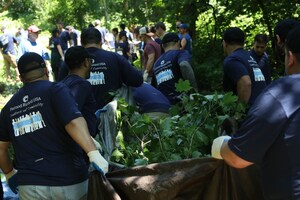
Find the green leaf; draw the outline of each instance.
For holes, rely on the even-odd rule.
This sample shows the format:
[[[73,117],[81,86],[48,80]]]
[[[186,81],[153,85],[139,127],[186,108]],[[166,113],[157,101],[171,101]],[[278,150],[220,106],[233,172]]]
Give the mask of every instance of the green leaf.
[[[187,80],[185,80],[179,79],[178,83],[175,84],[176,90],[178,92],[187,92],[191,90],[193,88],[190,86],[190,82]]]
[[[120,161],[124,156],[124,154],[117,149],[113,151],[112,156],[113,157],[114,157],[116,161]]]

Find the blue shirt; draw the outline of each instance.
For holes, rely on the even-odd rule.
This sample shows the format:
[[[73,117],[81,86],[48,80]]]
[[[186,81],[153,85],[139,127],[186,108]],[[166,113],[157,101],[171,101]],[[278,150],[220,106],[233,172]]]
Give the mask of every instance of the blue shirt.
[[[271,71],[270,67],[269,58],[268,54],[265,51],[264,54],[261,56],[257,55],[253,49],[250,52],[250,54],[255,60],[260,67],[261,70],[265,78],[266,83],[268,86],[271,82]]]
[[[13,34],[9,33],[4,33],[4,34],[0,36],[0,48],[2,49],[2,53],[4,54],[8,54],[9,53],[13,55],[17,55],[16,54],[14,46],[14,43],[18,42],[17,41]]]
[[[62,31],[59,36],[60,37],[61,47],[64,53],[68,48],[68,43],[71,39],[70,34],[69,35],[68,31],[64,30],[66,31]]]
[[[183,79],[180,69],[180,65],[179,64],[184,61],[190,62],[191,56],[187,51],[183,50],[171,50],[166,52],[158,58],[154,65],[153,72],[154,70],[154,86],[164,94],[168,99],[171,103],[173,105],[180,101],[181,100],[177,97],[181,94],[180,93],[176,91],[176,89],[175,84],[178,83],[179,79]]]
[[[267,199],[300,199],[300,161],[299,157],[300,147],[300,87],[296,84],[300,82],[300,73],[282,78],[270,84],[257,98],[254,104],[250,109],[246,118],[241,127],[228,143],[230,149],[237,155],[245,160],[259,164],[262,168],[262,172],[264,191]]]
[[[63,83],[54,83],[47,81],[34,81],[36,82],[27,83],[16,93],[4,107],[1,112],[0,119],[0,141],[11,141],[14,149],[16,160],[16,167],[18,170],[18,184],[23,185],[65,186],[79,183],[87,179],[88,175],[87,167],[83,157],[83,151],[65,130],[65,126],[72,120],[82,116],[69,89]]]
[[[46,59],[46,55],[44,49],[39,43],[31,41],[28,39],[24,40],[21,40],[21,42],[18,48],[18,53],[17,60],[24,54],[27,52],[33,52],[38,54],[44,58],[42,59]]]
[[[254,59],[250,56],[249,52],[241,48],[239,48],[231,54],[225,58],[223,68],[224,72],[223,79],[223,85],[224,91],[232,91],[237,96],[237,83],[239,79],[243,76],[248,75],[251,80],[251,95],[248,104],[251,106],[254,102],[256,98],[262,91],[266,86],[265,78],[260,69],[260,68]]]
[[[171,105],[168,99],[158,90],[149,84],[148,83],[144,83],[139,87],[132,87],[133,97],[135,102],[141,113],[157,112],[161,112],[168,113],[169,110]]]
[[[93,94],[91,85],[86,79],[82,78],[77,75],[73,75],[71,74],[66,77],[62,82],[66,84],[70,89],[78,105],[78,107],[86,121],[89,129],[90,134],[94,137],[96,136],[97,122],[96,115],[95,117],[96,106],[96,102]]]
[[[94,62],[91,67],[90,73],[90,77],[88,80],[91,84],[95,99],[96,99],[97,109],[101,108],[111,101],[112,99],[109,92],[114,92],[118,89],[122,87],[122,84],[129,86],[139,87],[143,82],[142,73],[135,68],[122,56],[116,53],[92,47],[87,49],[89,53],[93,55]]]

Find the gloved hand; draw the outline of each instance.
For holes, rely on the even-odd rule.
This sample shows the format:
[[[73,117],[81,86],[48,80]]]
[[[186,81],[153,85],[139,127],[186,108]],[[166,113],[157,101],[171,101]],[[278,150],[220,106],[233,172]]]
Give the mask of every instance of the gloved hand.
[[[145,70],[143,74],[143,80],[146,81],[147,81],[148,76],[148,72]]]
[[[18,184],[16,178],[17,180],[17,170],[13,168],[14,169],[10,172],[6,174],[5,173],[6,181],[11,190],[16,194],[18,193]]]
[[[229,136],[219,136],[221,137],[216,137],[218,138],[214,139],[211,149],[211,156],[218,159],[223,159],[220,153],[222,145],[225,142],[223,141],[227,141],[232,138]]]
[[[93,150],[95,151],[91,151],[87,154],[89,158],[90,163],[92,164],[95,169],[101,173],[106,174],[108,171],[108,163],[102,156],[99,152],[98,150]]]
[[[92,137],[91,137],[95,145],[97,150],[102,151],[102,148],[99,142]]]

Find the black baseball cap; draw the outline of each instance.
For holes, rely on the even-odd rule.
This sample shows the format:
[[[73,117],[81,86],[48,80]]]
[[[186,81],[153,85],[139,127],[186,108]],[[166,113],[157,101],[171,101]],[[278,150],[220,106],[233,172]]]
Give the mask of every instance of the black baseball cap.
[[[230,27],[228,28],[224,31],[223,38],[224,41],[229,44],[236,44],[243,45],[245,40],[245,35],[244,33],[240,28],[236,27]]]
[[[40,68],[46,68],[46,65],[44,60],[39,54],[32,52],[28,52],[24,54],[23,54],[18,61],[17,66],[18,66],[18,70],[20,74],[24,74],[30,71]]]
[[[82,46],[76,46],[68,48],[65,54],[65,62],[69,68],[71,68],[75,65],[81,64],[87,58],[92,58],[92,54],[91,54]]]
[[[163,44],[165,44],[171,42],[178,42],[180,40],[177,34],[178,33],[170,32],[163,36],[162,43]]]

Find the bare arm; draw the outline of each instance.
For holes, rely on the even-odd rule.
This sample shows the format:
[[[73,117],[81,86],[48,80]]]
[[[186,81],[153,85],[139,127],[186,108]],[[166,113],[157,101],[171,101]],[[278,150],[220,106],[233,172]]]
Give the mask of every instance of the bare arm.
[[[251,162],[249,162],[243,159],[238,156],[233,152],[230,149],[228,145],[228,141],[224,141],[221,148],[221,152],[220,152],[222,157],[226,162],[227,163],[231,166],[237,168],[244,168],[248,166],[254,164]]]
[[[0,167],[2,170],[4,174],[6,174],[12,171],[13,167],[12,162],[10,158],[8,153],[8,149],[10,142],[6,142],[0,141]]]
[[[182,38],[181,43],[181,48],[179,49],[185,49],[187,41],[186,42],[186,38]]]
[[[251,95],[251,80],[249,76],[247,75],[242,76],[238,81],[237,84],[237,93],[239,100],[243,102],[248,103],[249,100]]]
[[[155,58],[155,53],[152,53],[148,55],[148,60],[146,66],[146,71],[149,73],[151,70],[153,66]]]
[[[87,124],[84,118],[82,117],[78,117],[67,124],[65,127],[66,130],[72,138],[86,153],[96,150],[96,147],[94,143],[91,138],[91,136],[88,130]]]
[[[194,72],[189,62],[185,61],[184,61],[179,64],[180,66],[180,70],[182,75],[184,79],[185,80],[189,80],[190,83],[193,88],[197,91],[198,91],[198,88],[194,74]]]

